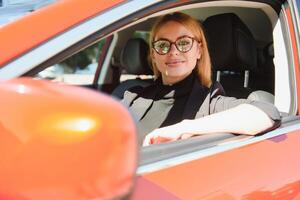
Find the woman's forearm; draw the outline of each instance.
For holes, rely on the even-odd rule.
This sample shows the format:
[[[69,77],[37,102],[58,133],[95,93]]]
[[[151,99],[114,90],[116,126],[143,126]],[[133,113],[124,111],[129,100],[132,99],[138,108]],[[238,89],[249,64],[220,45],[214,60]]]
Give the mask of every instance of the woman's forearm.
[[[185,132],[195,134],[204,134],[218,132],[229,132],[233,133],[250,135],[254,135],[263,131],[273,126],[274,122],[267,114],[255,106],[248,104],[243,104],[231,109],[204,117],[192,120],[185,120],[178,124],[178,128],[182,129],[184,133]]]
[[[213,133],[228,132],[237,134],[254,135],[263,131],[273,126],[275,122],[263,111],[257,107],[250,104],[242,104],[238,106],[218,113],[217,113],[201,118],[190,120],[183,120],[182,122],[169,126],[157,129],[148,134],[145,139],[143,145],[145,146],[151,144],[157,144],[162,142],[173,141],[181,139],[185,139],[197,135],[208,134]]]

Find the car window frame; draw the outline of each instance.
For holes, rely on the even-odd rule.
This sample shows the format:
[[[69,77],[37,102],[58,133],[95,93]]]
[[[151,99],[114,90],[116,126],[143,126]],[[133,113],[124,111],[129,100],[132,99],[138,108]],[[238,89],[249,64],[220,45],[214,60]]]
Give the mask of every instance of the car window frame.
[[[269,132],[264,135],[253,137],[252,138],[241,136],[235,136],[228,133],[220,133],[219,135],[209,136],[202,136],[198,138],[194,138],[190,140],[185,140],[173,142],[168,144],[164,144],[142,149],[140,155],[141,160],[139,169],[138,173],[142,174],[157,170],[174,165],[177,165],[181,163],[204,157],[228,150],[241,147],[247,145],[284,134],[284,130],[285,124],[290,123],[295,123],[296,127],[295,130],[300,128],[300,124],[298,127],[295,121],[299,121],[298,117],[290,119],[291,116],[288,116],[289,120],[286,120],[282,127],[273,131]],[[86,46],[88,40],[92,41],[96,36],[100,40],[103,36],[103,32],[99,32],[98,34],[93,37],[89,37],[87,41],[82,41],[81,47]],[[117,30],[118,25],[121,26],[120,24],[114,24],[111,30]]]

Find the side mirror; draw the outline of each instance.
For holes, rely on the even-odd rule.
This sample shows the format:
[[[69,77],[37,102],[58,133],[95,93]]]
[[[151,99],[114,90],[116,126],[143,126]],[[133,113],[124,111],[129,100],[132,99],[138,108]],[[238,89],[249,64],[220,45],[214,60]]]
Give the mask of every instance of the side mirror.
[[[128,112],[120,103],[105,95],[86,89],[27,78],[20,78],[0,83],[0,103],[1,107],[0,136],[0,200],[63,200],[108,199],[125,195],[131,190],[137,164],[137,144],[134,124]]]

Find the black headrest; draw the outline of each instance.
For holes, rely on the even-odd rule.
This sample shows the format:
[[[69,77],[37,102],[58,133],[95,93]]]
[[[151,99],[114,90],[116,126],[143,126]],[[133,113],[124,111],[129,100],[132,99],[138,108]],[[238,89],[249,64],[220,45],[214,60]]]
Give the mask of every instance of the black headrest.
[[[132,38],[134,39],[129,39],[122,50],[121,55],[121,64],[127,72],[127,73],[137,75],[148,75],[153,74],[149,66],[149,64],[147,59],[149,51],[149,49],[148,45],[143,39],[139,38]]]
[[[208,42],[209,50],[213,66],[215,70],[219,70],[224,71],[224,70],[235,71],[254,70],[257,66],[257,60],[255,40],[249,29],[247,27],[238,16],[232,13],[226,13],[209,17],[204,21],[203,25],[205,28],[206,35]]]

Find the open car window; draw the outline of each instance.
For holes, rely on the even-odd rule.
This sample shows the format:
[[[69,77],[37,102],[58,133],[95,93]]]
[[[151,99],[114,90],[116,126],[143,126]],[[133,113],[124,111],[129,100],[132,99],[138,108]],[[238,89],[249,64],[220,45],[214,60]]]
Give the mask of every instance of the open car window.
[[[193,159],[193,157],[205,156],[229,149],[255,142],[282,134],[281,130],[291,124],[297,124],[299,117],[295,115],[297,107],[296,105],[294,72],[292,66],[289,50],[290,39],[286,31],[288,26],[283,10],[278,14],[267,5],[261,7],[261,9],[251,7],[251,5],[246,5],[242,6],[239,4],[235,6],[197,7],[181,11],[199,19],[202,23],[208,16],[232,12],[239,15],[249,28],[254,36],[257,53],[257,58],[258,68],[248,74],[250,83],[249,87],[254,87],[253,92],[260,91],[264,91],[271,95],[272,100],[265,99],[278,107],[282,115],[282,125],[278,131],[274,131],[253,137],[240,135],[234,135],[230,133],[221,133],[210,135],[205,135],[185,140],[156,145],[141,148],[141,157],[139,173],[151,172],[159,162],[161,168],[171,166],[173,162],[178,164],[186,159]],[[120,41],[124,40],[121,46],[124,47],[127,40],[133,37],[133,30],[142,27],[148,27],[144,29],[149,31],[149,27],[146,21],[118,33],[120,37]],[[221,75],[221,80],[230,80],[230,76],[233,75],[233,79],[239,76],[243,76],[241,84],[243,88],[245,72],[238,72],[224,71]],[[148,18],[152,25],[155,18]],[[229,90],[237,85],[228,85]],[[114,54],[116,60],[122,59]],[[186,158],[188,153],[191,158]],[[132,35],[127,34],[131,31]],[[121,69],[124,70],[121,65]]]

